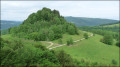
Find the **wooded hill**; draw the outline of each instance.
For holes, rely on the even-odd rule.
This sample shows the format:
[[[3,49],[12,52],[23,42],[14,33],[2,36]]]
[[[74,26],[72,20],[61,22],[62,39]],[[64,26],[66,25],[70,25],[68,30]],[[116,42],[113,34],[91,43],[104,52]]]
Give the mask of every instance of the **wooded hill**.
[[[70,22],[74,23],[76,26],[80,27],[78,26],[92,26],[104,24],[113,23],[118,22],[118,20],[106,19],[97,18],[93,18],[81,17],[75,17],[69,16],[64,18],[69,22]]]
[[[0,30],[4,30],[10,28],[11,27],[18,26],[23,22],[19,21],[12,21],[4,20],[0,20],[1,21],[0,25],[1,23]]]
[[[21,37],[29,39],[32,39],[37,41],[40,40],[38,41],[42,41],[49,40],[47,41],[52,40],[53,40],[57,39],[62,38],[62,34],[67,33],[72,34],[70,35],[78,34],[77,29],[77,28],[74,24],[70,23],[67,22],[64,18],[65,17],[60,16],[59,11],[55,10],[52,10],[48,8],[43,8],[43,9],[36,12],[37,13],[31,13],[33,14],[29,15],[27,19],[25,20],[24,21],[20,26],[11,28],[10,27],[9,32],[15,36]]]

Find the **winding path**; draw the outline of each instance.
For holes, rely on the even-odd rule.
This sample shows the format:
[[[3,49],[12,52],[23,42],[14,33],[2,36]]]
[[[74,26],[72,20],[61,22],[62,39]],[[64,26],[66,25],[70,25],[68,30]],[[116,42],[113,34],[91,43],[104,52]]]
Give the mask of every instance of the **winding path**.
[[[51,49],[59,47],[66,45],[67,44],[58,44],[58,46],[52,47],[51,46],[55,43],[50,42],[47,42],[51,44],[47,47],[47,48],[51,50]],[[72,42],[76,42],[84,40],[86,38],[82,38],[82,39],[74,41]],[[87,37],[92,37],[94,35],[92,34],[89,36]],[[49,48],[50,47],[52,48]]]
[[[51,46],[55,43],[50,42],[47,42],[51,44],[46,48],[52,47]]]

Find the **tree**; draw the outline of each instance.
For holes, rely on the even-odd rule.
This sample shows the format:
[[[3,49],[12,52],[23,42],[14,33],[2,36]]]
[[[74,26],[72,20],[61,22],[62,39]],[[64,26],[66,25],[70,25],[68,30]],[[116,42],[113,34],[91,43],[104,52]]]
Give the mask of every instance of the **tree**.
[[[62,66],[63,67],[75,67],[76,66],[74,62],[73,61],[73,60],[69,54],[67,54],[62,50],[60,51],[56,54],[57,58]]]
[[[84,33],[84,38],[87,39],[88,39],[88,34],[86,33]]]
[[[113,44],[113,37],[112,36],[108,34],[109,35],[105,35],[102,40],[102,42],[106,44],[111,45]]]
[[[48,36],[49,40],[52,40],[50,41],[54,40],[54,32],[51,30],[50,29]]]

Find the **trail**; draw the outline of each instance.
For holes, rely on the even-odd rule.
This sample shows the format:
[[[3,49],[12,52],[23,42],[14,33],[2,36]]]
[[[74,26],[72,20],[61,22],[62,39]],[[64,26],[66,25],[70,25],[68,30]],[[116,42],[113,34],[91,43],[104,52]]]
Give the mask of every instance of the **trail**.
[[[50,50],[54,48],[60,47],[65,45],[67,44],[62,44],[51,48],[49,48]]]
[[[51,42],[47,42],[51,44],[47,47],[47,48],[51,50],[51,49],[59,47],[66,45],[67,44],[58,44],[58,46],[52,47],[51,46],[55,44]],[[76,42],[84,40],[86,38],[82,38],[82,39],[74,41],[72,42]],[[87,37],[92,37],[94,35],[92,34],[89,36]],[[50,47],[52,48],[49,48]]]
[[[55,43],[50,42],[47,42],[51,44],[46,48],[52,47],[51,46]]]

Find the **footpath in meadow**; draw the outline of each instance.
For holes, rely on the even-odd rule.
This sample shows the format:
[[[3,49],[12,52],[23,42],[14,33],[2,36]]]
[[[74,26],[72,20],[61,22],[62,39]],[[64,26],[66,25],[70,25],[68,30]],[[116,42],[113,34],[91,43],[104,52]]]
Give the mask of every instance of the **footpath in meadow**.
[[[67,44],[58,44],[58,46],[52,47],[50,47],[54,45],[54,43],[50,42],[47,43],[51,43],[50,44],[47,48],[51,50],[52,49],[60,47],[65,45]],[[82,39],[74,41],[72,42],[76,42],[84,40],[86,38],[82,38]],[[94,35],[92,34],[89,36],[87,37],[92,37]]]

